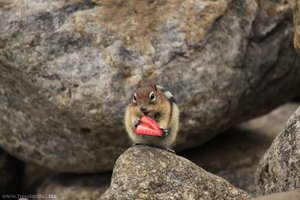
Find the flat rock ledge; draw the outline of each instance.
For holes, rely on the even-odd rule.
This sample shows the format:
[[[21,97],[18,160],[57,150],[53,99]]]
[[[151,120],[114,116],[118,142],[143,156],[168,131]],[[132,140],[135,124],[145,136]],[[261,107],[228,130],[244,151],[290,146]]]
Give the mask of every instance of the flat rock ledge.
[[[192,199],[213,200],[219,199],[226,200],[233,200],[235,199],[242,200],[251,198],[249,194],[235,187],[225,180],[204,170],[185,158],[176,155],[168,151],[156,148],[144,146],[138,146],[130,148],[118,158],[114,167],[110,188],[102,195],[101,199],[185,199],[194,200]]]

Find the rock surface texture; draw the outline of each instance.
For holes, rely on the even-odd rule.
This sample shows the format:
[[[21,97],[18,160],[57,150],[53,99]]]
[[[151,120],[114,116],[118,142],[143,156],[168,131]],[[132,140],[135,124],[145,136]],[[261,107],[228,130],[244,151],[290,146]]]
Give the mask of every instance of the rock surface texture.
[[[279,193],[263,196],[253,199],[254,200],[299,200],[300,198],[300,190],[294,190],[292,191]]]
[[[294,0],[296,1],[296,5],[294,11],[294,34],[295,32],[294,37],[294,45],[298,52],[300,53],[300,0]]]
[[[9,155],[1,149],[0,150],[0,195],[5,194],[15,194],[20,193],[21,188],[22,178],[24,167],[24,163]]]
[[[299,106],[300,104],[287,104],[282,106],[268,114],[243,123],[240,125],[230,129],[200,147],[181,152],[180,155],[190,160],[207,171],[217,175],[225,179],[235,186],[253,195],[256,195],[255,179],[254,175],[260,160],[263,155],[270,146],[272,142],[283,129],[287,121]]]
[[[265,154],[261,160],[256,173],[256,178],[257,192],[260,194],[270,194],[276,192],[280,192],[287,191],[295,189],[300,188],[300,122],[300,106],[296,111],[291,117],[288,121],[284,131],[276,137],[271,146]]]
[[[264,116],[245,122],[241,125],[227,131],[201,146],[187,151],[180,152],[180,155],[188,159],[205,170],[225,179],[235,186],[247,192],[252,195],[256,195],[256,190],[254,182],[254,174],[260,159],[263,154],[268,148],[279,132],[283,130],[286,122],[289,118],[300,105],[294,103],[284,105]],[[57,173],[35,165],[27,164],[22,189],[25,194],[55,194],[57,200],[87,199],[91,200],[98,199],[105,191],[109,187],[111,174],[103,174],[98,173],[85,175],[81,174]]]
[[[71,172],[90,172],[111,170],[116,159],[128,146],[129,142],[122,125],[123,111],[137,82],[142,79],[151,79],[170,89],[179,103],[181,111],[181,131],[178,138],[178,149],[190,148],[203,143],[227,128],[242,121],[264,113],[295,97],[299,90],[300,78],[300,59],[295,53],[292,40],[291,3],[286,1],[224,0],[219,1],[207,0],[186,1],[182,0],[166,0],[160,1],[140,0],[54,0],[50,1],[38,0],[0,0],[0,145],[7,151],[20,158],[58,171]]]
[[[38,187],[35,193],[43,195],[52,194],[56,197],[52,199],[61,200],[79,200],[83,199],[94,200],[99,200],[101,195],[105,192],[109,185],[111,174],[93,174],[89,175],[71,174],[54,174],[44,179],[44,181]],[[42,198],[42,200],[47,200],[50,198]]]
[[[223,179],[207,172],[185,158],[178,156],[165,150],[143,146],[139,146],[137,147],[132,147],[119,157],[114,168],[110,187],[102,197],[101,199],[187,199],[191,200],[196,199],[214,200],[217,199],[230,200],[237,199],[241,200],[251,198],[247,193],[236,188]]]

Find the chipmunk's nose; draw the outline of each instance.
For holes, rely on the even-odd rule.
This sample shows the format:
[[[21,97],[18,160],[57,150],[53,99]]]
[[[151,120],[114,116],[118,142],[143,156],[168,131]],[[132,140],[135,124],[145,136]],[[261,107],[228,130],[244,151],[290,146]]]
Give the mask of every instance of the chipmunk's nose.
[[[142,107],[141,106],[140,111],[145,115],[149,114],[149,113],[146,108]]]

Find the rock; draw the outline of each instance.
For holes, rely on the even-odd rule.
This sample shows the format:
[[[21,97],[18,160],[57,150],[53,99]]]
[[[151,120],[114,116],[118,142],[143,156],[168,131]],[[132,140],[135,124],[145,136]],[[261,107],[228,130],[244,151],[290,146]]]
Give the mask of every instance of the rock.
[[[5,152],[1,149],[0,150],[0,194],[3,195],[7,195],[16,194],[20,192],[21,188],[22,178],[24,165],[21,161],[11,156]]]
[[[253,199],[254,200],[299,200],[300,198],[300,190],[295,190],[293,191],[285,192],[273,194],[260,197]]]
[[[295,52],[292,43],[292,31],[290,3],[283,2],[246,0],[232,1],[227,0],[217,1],[186,1],[182,0],[174,1],[136,1],[86,0],[18,1],[0,0],[0,135],[0,146],[11,154],[30,162],[63,172],[97,172],[111,170],[116,159],[129,145],[129,141],[125,133],[122,121],[125,107],[137,82],[142,79],[151,79],[171,90],[179,104],[181,111],[181,131],[178,138],[177,149],[185,149],[197,146],[207,141],[224,130],[240,122],[265,113],[296,96],[299,90],[300,76],[300,59]]]
[[[268,194],[276,192],[280,192],[292,190],[300,187],[300,158],[299,160],[300,152],[300,106],[296,111],[291,117],[288,121],[285,127],[285,130],[277,136],[268,150],[264,155],[261,160],[256,173],[256,184],[257,190],[259,194]]]
[[[243,130],[252,132],[255,135],[260,135],[260,136],[268,138],[269,141],[273,141],[278,134],[283,131],[286,123],[290,117],[300,105],[299,103],[288,103],[281,106],[267,114],[263,116],[250,120],[239,125],[238,124],[238,128]]]
[[[43,200],[48,200],[47,195],[52,194],[52,199],[61,200],[87,199],[92,200],[99,200],[100,196],[105,192],[109,185],[111,174],[85,174],[87,175],[79,174],[61,174],[57,173],[49,176],[45,178],[41,185],[37,187],[36,192],[37,195],[43,196],[46,198],[40,198]]]
[[[255,187],[253,174],[255,173],[260,157],[267,148],[265,143],[270,144],[271,142],[267,142],[266,138],[261,137],[250,131],[241,130],[236,128],[237,129],[231,129],[227,131],[211,141],[198,148],[182,152],[180,155],[190,160],[207,171],[217,175],[225,179],[235,186],[242,189],[251,194],[254,195],[256,191]]]
[[[294,45],[296,49],[300,54],[300,0],[295,0],[296,4],[294,11],[294,34],[295,32],[294,37]]]
[[[253,174],[255,174],[259,161],[274,139],[284,128],[285,123],[294,112],[298,108],[299,104],[294,103],[290,103],[280,107],[277,109],[263,116],[243,123],[229,130],[210,141],[200,147],[185,151],[179,154],[190,160],[207,171],[217,175],[225,179],[235,186],[244,190],[252,195],[256,194],[255,182]]]
[[[254,195],[255,191],[254,179],[253,175],[255,172],[259,159],[276,136],[283,128],[286,121],[298,106],[300,104],[286,104],[268,114],[258,118],[245,122],[234,129],[230,129],[226,133],[222,134],[206,144],[200,147],[180,153],[183,157],[185,157],[204,169],[225,179],[235,186],[244,190]],[[56,199],[74,199],[76,197],[80,199],[99,199],[99,197],[109,186],[111,174],[100,174],[80,175],[55,173],[35,165],[27,164],[24,184],[26,184],[25,191],[29,194],[52,194],[56,195]]]
[[[188,160],[182,157],[176,155],[165,150],[144,146],[137,146],[130,148],[118,158],[114,168],[110,187],[104,194],[101,199],[191,199],[203,199],[207,200],[214,199],[237,199],[241,200],[250,198],[250,196],[245,192],[236,188],[223,179],[204,170]]]

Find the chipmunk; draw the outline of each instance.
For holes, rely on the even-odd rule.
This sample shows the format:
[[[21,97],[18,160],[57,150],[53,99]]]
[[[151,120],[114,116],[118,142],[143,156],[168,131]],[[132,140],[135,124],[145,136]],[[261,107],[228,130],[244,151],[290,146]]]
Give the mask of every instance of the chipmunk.
[[[153,146],[173,151],[170,148],[175,142],[179,126],[179,110],[175,100],[172,94],[161,86],[156,86],[158,85],[148,83],[144,84],[139,83],[139,84],[133,95],[132,99],[126,109],[125,116],[125,124],[126,130],[134,144],[141,144]],[[156,121],[161,128],[163,132],[163,137],[155,137],[143,135],[138,135],[134,133],[136,127],[139,125],[140,119],[144,115],[150,117]]]

